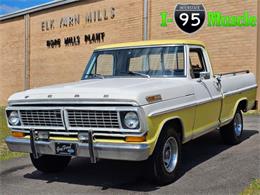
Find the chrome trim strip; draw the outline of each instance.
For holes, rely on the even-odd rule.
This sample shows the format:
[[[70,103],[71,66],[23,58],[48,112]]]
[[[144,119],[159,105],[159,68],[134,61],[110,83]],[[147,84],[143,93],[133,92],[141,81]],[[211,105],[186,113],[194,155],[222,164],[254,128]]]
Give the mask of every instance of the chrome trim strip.
[[[256,83],[255,85],[250,86],[235,90],[227,92],[223,92],[224,97],[225,96],[229,96],[234,94],[239,93],[252,89],[257,88],[257,87]]]
[[[165,114],[179,110],[194,106],[198,105],[196,104],[197,103],[193,101],[192,103],[184,104],[182,106],[178,106],[177,108],[177,106],[169,107],[166,109],[162,109],[158,111],[153,112],[148,115],[148,117],[152,117],[160,115]]]
[[[19,109],[18,111],[18,115],[20,120],[21,126],[24,126],[23,122],[21,118],[21,114]],[[9,126],[9,121],[8,123],[8,128]]]
[[[162,109],[158,111],[150,113],[148,116],[148,117],[152,117],[157,116],[163,114],[165,114],[179,110],[187,108],[194,106],[195,106],[208,103],[219,100],[223,99],[222,98],[222,96],[216,96],[213,98],[209,98],[198,101],[193,101],[189,103],[183,104],[181,106],[177,105],[174,106],[169,108],[169,107],[166,109]]]
[[[121,122],[120,112],[117,112],[118,121],[120,129],[123,129],[122,120]]]
[[[192,134],[189,136],[185,137],[182,143],[184,143],[182,144],[186,143],[191,140],[195,139],[208,133],[215,130],[219,127],[219,123],[215,125],[214,125],[211,127],[201,132],[199,132]]]
[[[104,132],[100,132],[94,131],[93,134],[93,136],[97,136],[112,137],[119,138],[117,137],[124,138],[128,136],[143,136],[147,133],[146,132],[138,133],[138,134],[134,132],[123,133],[119,132],[113,132],[113,134]],[[49,134],[52,135],[61,136],[66,135],[64,136],[71,135],[78,135],[79,132],[77,131],[69,131],[71,132],[65,131],[49,131]],[[13,132],[20,132],[29,134],[31,132],[28,130],[12,129],[10,130]]]
[[[225,121],[221,121],[220,126],[221,127],[229,123],[234,119],[232,118],[228,119],[223,120]]]
[[[212,131],[216,130],[219,126],[219,122],[217,123],[214,125],[213,125],[207,129],[200,132],[199,132],[192,134],[192,139],[195,139]]]
[[[75,107],[71,106],[69,107],[64,107],[64,110],[82,110],[97,111],[134,111],[138,112],[138,107],[127,107],[123,106],[111,107],[98,107],[94,106],[93,108],[93,106],[87,107]]]
[[[79,104],[79,105],[83,104],[90,105],[103,103],[102,104],[114,105],[123,104],[129,105],[136,106],[140,105],[135,101],[134,100],[110,99],[98,99],[100,100],[94,99],[76,99],[70,98],[68,99],[38,99],[34,100],[30,99],[22,100],[10,100],[8,103],[9,106],[13,106],[22,104],[27,105],[48,104],[48,105],[51,104],[75,104],[75,105]]]
[[[56,127],[48,126],[50,127],[36,126],[10,126],[8,123],[8,128],[13,129],[24,129],[24,130],[28,129],[29,130],[33,128],[33,129],[38,130],[65,130],[65,127]]]
[[[124,138],[130,136],[140,136],[140,137],[145,135],[147,133],[145,132],[144,132],[137,134],[133,132],[131,135],[130,132],[127,134],[126,133],[122,134],[117,134],[113,133],[113,134],[108,133],[104,133],[94,132],[93,135],[96,136],[112,137],[119,137]]]
[[[57,132],[53,131],[49,131],[49,134],[52,135],[58,135],[62,136],[63,135],[78,135],[78,132],[70,132],[56,131]]]
[[[132,129],[134,130],[128,129],[112,128],[101,128],[85,127],[68,127],[68,130],[71,131],[83,131],[81,132],[88,131],[86,132],[93,130],[93,131],[106,132],[110,131],[112,136],[113,133],[120,133],[118,132],[123,133],[139,133],[141,132],[141,128],[137,129]]]
[[[11,130],[11,132],[19,132],[26,133],[30,133],[30,131],[29,130],[25,130],[17,129],[10,128]]]
[[[93,145],[95,156],[99,159],[108,159],[121,160],[138,161],[142,161],[148,159],[149,155],[149,150],[150,148],[148,144],[144,143],[140,144],[120,143],[108,143],[94,142]],[[47,154],[56,155],[55,148],[55,142],[62,143],[75,143],[77,148],[77,156],[84,157],[90,157],[89,151],[89,147],[88,143],[84,143],[72,141],[49,141],[51,142],[43,141],[35,141],[35,146],[39,154]],[[30,139],[17,138],[9,136],[5,140],[9,149],[12,151],[21,152],[31,153]]]
[[[165,114],[179,110],[188,108],[190,107],[199,105],[212,102],[212,101],[216,101],[222,99],[222,98],[221,94],[220,96],[216,96],[211,99],[210,98],[201,100],[199,101],[193,101],[189,103],[184,104],[180,106],[178,105],[165,109],[160,110],[155,112],[150,113],[148,116],[148,117],[152,117],[157,116],[163,114]],[[243,92],[254,88],[257,88],[257,85],[251,85],[253,86],[246,87],[226,93],[223,94],[225,98],[225,96],[233,95],[234,94]]]

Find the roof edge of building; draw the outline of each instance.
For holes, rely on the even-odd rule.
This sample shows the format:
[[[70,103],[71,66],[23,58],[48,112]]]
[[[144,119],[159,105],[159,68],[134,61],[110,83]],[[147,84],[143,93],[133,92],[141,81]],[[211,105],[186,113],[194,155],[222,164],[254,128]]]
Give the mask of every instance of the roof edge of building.
[[[18,10],[18,11],[3,15],[0,16],[0,21],[2,21],[13,18],[21,16],[32,13],[40,11],[51,8],[67,4],[80,1],[81,0],[60,0],[56,1],[52,1],[44,4],[42,4],[35,6],[20,10]]]

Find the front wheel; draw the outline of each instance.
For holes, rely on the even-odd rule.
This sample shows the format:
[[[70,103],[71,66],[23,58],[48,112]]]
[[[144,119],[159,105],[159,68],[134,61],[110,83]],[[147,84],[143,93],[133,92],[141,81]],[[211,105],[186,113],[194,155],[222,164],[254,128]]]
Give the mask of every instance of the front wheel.
[[[242,114],[240,110],[237,110],[234,117],[230,123],[222,127],[221,126],[220,132],[223,139],[224,143],[231,145],[233,145],[237,144],[241,142],[241,139],[243,131],[243,119]]]
[[[148,176],[152,176],[148,179],[152,179],[155,182],[160,185],[164,185],[173,182],[176,178],[179,168],[181,156],[181,146],[180,137],[173,128],[168,128],[163,131],[158,140],[157,143],[155,150],[153,154],[148,160],[147,162],[148,164],[147,169],[148,167]]]
[[[69,156],[63,156],[45,155],[41,155],[38,159],[34,158],[33,154],[30,154],[30,156],[32,163],[36,169],[42,172],[49,173],[58,172],[64,170],[67,166],[71,159],[71,157]]]

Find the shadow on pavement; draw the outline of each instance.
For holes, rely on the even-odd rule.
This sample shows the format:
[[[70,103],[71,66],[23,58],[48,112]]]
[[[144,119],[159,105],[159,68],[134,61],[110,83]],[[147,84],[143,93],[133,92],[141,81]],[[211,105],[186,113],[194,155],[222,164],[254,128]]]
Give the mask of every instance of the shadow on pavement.
[[[152,185],[144,179],[143,164],[144,163],[119,161],[105,160],[100,161],[96,164],[90,164],[88,159],[84,158],[74,158],[65,171],[57,174],[45,174],[38,171],[34,171],[30,173],[25,174],[24,177],[30,179],[46,181],[48,183],[57,182],[80,185],[101,187],[102,190],[106,190],[110,188],[144,192],[154,191],[160,188],[159,186]],[[219,131],[214,131],[195,140],[183,145],[183,160],[179,178],[181,178],[186,172],[200,164],[233,146],[224,145],[218,132]],[[243,141],[258,133],[256,130],[245,130],[243,134]]]

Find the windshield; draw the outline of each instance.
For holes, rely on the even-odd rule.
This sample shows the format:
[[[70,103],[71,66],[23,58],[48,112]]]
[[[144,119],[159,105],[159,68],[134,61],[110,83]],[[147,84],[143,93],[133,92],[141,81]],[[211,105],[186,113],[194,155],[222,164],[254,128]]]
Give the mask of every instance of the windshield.
[[[108,77],[184,77],[185,73],[184,46],[172,46],[164,47],[160,46],[160,47],[133,48],[129,48],[108,50],[95,51],[92,56],[89,62],[83,75],[82,79],[98,78],[102,79]]]

